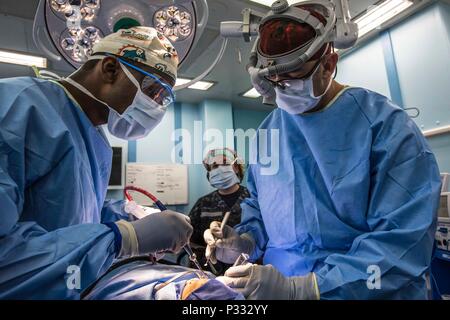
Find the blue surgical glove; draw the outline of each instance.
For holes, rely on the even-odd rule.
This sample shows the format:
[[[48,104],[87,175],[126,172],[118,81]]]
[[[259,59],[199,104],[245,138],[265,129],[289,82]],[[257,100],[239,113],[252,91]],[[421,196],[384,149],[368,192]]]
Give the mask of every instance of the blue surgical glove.
[[[193,228],[190,223],[190,219],[186,215],[169,210],[164,211],[151,214],[142,219],[130,222],[122,220],[115,223],[122,237],[122,242],[121,249],[118,255],[119,258],[146,254],[153,254],[159,252],[171,252],[178,253],[188,242],[193,232]]]
[[[226,225],[224,227],[221,231],[221,222],[216,221],[211,223],[210,228],[204,232],[204,239],[207,244],[205,255],[212,263],[216,263],[217,260],[229,264],[233,264],[240,255],[244,253],[251,255],[255,247],[255,243],[252,237],[247,234],[240,235],[232,228]]]
[[[298,277],[285,277],[271,265],[262,265],[249,264],[233,267],[229,269],[225,272],[225,276],[216,278],[218,280],[237,291],[243,294],[246,299],[251,300],[318,300],[320,296],[315,275],[314,273],[310,273],[304,276]]]

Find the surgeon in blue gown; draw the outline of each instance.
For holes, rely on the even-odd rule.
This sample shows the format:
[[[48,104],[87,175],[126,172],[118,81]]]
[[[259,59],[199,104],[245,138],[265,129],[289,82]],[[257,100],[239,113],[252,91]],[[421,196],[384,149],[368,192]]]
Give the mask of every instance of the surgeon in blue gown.
[[[252,262],[262,258],[263,265],[248,264],[228,269],[223,280],[250,299],[427,299],[426,276],[430,266],[433,245],[440,188],[439,170],[434,156],[421,132],[405,112],[386,97],[363,88],[344,86],[333,80],[338,58],[332,49],[332,42],[324,45],[300,70],[271,78],[275,85],[277,108],[262,123],[252,147],[256,156],[249,168],[248,187],[251,196],[242,203],[242,223],[234,229],[226,227],[221,231],[219,222],[212,223],[210,229],[205,232],[205,239],[208,243],[207,256],[231,264],[241,252],[249,254]],[[281,55],[309,42],[315,35],[308,25],[293,21],[271,20],[260,28],[260,50],[267,55]],[[320,14],[311,8],[303,7],[321,20]],[[277,160],[267,164],[266,154]],[[279,135],[279,139],[271,139],[271,134]]]
[[[100,125],[107,124],[110,132],[120,138],[132,140],[144,137],[161,121],[170,99],[171,89],[175,82],[178,59],[175,51],[167,39],[152,28],[138,27],[134,29],[135,38],[121,30],[102,39],[93,49],[97,54],[69,78],[58,81],[27,77],[0,79],[0,299],[78,299],[82,291],[102,275],[112,264],[115,259],[166,250],[179,251],[192,234],[192,228],[184,214],[168,211],[131,222],[123,210],[123,202],[105,201],[113,154]],[[126,59],[119,48],[141,49],[140,58]],[[166,69],[160,67],[163,62]]]

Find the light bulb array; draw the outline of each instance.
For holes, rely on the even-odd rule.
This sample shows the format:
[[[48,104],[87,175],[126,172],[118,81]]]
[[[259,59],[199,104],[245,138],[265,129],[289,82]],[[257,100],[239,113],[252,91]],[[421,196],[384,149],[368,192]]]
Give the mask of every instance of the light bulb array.
[[[169,39],[174,42],[179,41],[188,38],[192,31],[192,18],[190,13],[181,7],[173,6],[169,6],[161,9],[157,11],[154,15],[154,25],[157,30],[165,35]]]
[[[51,8],[58,13],[62,13],[66,20],[67,32],[63,33],[63,36],[60,42],[62,49],[66,51],[73,60],[79,62],[85,61],[92,52],[93,47],[102,37],[100,30],[93,25],[83,26],[83,22],[88,23],[92,22],[95,18],[97,13],[100,8],[100,0],[51,0]]]

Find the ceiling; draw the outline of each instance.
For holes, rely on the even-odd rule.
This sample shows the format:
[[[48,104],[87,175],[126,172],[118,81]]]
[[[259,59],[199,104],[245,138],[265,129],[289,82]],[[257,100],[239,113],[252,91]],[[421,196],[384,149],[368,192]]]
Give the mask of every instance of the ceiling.
[[[23,18],[30,19],[34,19],[35,12],[38,6],[39,0],[0,0],[0,13],[6,14]]]
[[[234,106],[254,109],[269,108],[261,104],[260,99],[252,99],[241,97],[241,94],[252,87],[245,67],[252,44],[239,39],[230,39],[225,53],[218,65],[206,78],[216,83],[209,91],[200,91],[187,89],[177,92],[177,100],[182,102],[197,103],[207,99],[221,99],[231,101]],[[194,78],[209,66],[217,56],[222,40],[219,34],[220,22],[228,20],[241,20],[241,13],[244,8],[249,7],[264,12],[269,9],[246,0],[208,0],[209,10],[209,20],[206,28],[197,45],[192,51],[183,64],[179,73],[180,77]],[[39,0],[0,0],[0,13],[32,20],[38,4]],[[348,0],[352,16],[356,16],[379,0]]]

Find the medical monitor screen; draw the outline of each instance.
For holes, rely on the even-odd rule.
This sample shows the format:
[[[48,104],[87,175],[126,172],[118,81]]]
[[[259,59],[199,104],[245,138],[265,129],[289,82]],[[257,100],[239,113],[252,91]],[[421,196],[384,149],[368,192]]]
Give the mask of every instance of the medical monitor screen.
[[[122,179],[123,175],[122,172],[123,168],[122,161],[123,161],[122,156],[122,148],[120,147],[112,147],[113,151],[112,162],[111,176],[110,177],[109,186],[113,187],[116,186],[122,186]]]

